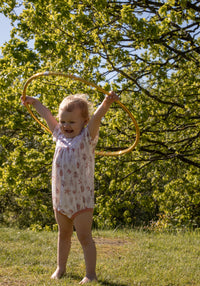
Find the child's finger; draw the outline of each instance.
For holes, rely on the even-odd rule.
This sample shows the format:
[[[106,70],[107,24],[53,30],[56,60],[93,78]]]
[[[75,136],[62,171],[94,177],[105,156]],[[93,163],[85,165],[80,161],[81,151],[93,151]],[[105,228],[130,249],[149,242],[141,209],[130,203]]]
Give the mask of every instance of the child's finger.
[[[113,91],[110,91],[108,96],[109,98],[110,99],[115,100],[119,100],[119,96]]]
[[[23,98],[23,96],[21,96],[20,100],[21,98],[21,102],[24,106],[25,102]]]

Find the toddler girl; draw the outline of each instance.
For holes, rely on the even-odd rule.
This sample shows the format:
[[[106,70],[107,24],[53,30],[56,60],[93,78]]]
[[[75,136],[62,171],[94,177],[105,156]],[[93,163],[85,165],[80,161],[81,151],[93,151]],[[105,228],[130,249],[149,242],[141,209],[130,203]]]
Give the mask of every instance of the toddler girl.
[[[66,97],[59,106],[59,123],[47,108],[38,100],[32,97],[26,97],[23,103],[32,104],[36,110],[46,121],[53,134],[53,138],[56,142],[55,155],[54,153],[52,172],[52,196],[53,206],[58,227],[57,268],[50,278],[59,279],[66,273],[66,266],[71,244],[71,238],[73,231],[73,226],[76,228],[77,235],[83,249],[86,268],[86,275],[79,284],[84,284],[96,280],[96,251],[95,244],[92,238],[92,222],[94,203],[94,152],[98,139],[98,133],[102,117],[104,116],[113,102],[120,98],[113,92],[109,93],[90,119],[89,113],[89,103],[84,96],[78,94]]]

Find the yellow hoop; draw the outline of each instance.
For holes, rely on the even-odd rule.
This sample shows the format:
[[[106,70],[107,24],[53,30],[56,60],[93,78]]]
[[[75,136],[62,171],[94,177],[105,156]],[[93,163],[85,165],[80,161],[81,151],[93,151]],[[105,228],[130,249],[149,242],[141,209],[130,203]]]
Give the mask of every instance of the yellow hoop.
[[[58,72],[41,72],[43,73],[39,73],[35,74],[28,79],[25,84],[23,90],[22,95],[22,99],[25,100],[26,96],[26,90],[30,82],[39,77],[46,76],[59,76],[69,78],[78,81],[82,82],[85,84],[93,87],[99,91],[109,96],[109,92],[105,90],[91,82],[87,81],[86,80],[75,76],[70,74],[65,74]],[[140,133],[138,125],[134,117],[130,111],[119,101],[116,101],[126,113],[128,113],[134,124],[136,131],[136,138],[133,144],[128,148],[122,150],[116,151],[110,152],[112,151],[95,151],[95,154],[103,156],[115,156],[125,154],[131,151],[135,148],[138,143],[140,135]],[[24,104],[29,112],[34,119],[44,128],[50,133],[52,133],[49,128],[44,125],[33,113],[29,107],[28,104]]]

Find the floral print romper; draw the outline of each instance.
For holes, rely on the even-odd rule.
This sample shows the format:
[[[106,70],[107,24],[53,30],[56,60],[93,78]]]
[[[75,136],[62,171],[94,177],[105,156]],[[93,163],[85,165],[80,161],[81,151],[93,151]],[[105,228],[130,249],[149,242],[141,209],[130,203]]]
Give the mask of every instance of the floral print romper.
[[[53,207],[54,209],[72,219],[81,212],[91,210],[94,208],[94,151],[98,140],[98,136],[93,140],[91,139],[88,128],[86,126],[79,135],[73,138],[66,138],[62,132],[61,132],[59,124],[55,128],[53,134],[53,138],[56,142],[55,155],[54,153],[52,172],[52,195]]]

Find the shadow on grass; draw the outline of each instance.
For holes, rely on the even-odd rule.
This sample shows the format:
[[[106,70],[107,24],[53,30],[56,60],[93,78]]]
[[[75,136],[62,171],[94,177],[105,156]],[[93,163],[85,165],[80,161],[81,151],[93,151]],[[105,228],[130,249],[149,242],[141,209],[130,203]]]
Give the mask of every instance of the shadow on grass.
[[[112,283],[113,282],[109,282],[105,280],[104,281],[102,280],[98,280],[98,284],[99,283],[103,286],[127,286],[127,284],[124,284],[116,282]]]
[[[104,280],[99,280],[98,278],[98,284],[102,285],[103,286],[127,286],[127,284],[124,284],[116,282],[111,282]],[[70,277],[76,280],[77,280],[81,281],[82,279],[82,277],[72,274],[74,275],[70,275]]]

